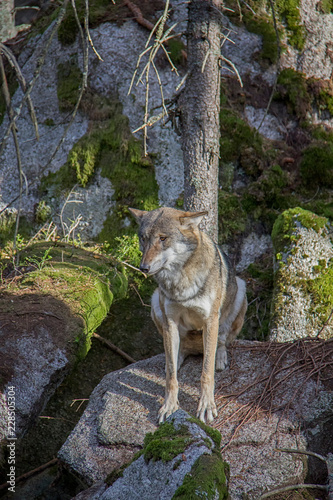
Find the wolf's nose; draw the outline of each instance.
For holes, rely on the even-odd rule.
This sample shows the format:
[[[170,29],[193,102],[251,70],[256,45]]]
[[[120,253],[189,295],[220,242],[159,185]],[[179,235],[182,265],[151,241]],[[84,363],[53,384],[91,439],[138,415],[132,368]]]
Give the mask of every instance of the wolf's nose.
[[[140,269],[143,273],[148,274],[150,269],[150,266],[144,263],[141,263],[140,265]]]

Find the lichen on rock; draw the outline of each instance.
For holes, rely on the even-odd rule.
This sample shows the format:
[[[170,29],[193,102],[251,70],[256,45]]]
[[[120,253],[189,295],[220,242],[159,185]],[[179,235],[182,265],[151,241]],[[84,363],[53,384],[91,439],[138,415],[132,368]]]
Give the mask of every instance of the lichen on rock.
[[[327,219],[311,212],[300,208],[295,208],[284,211],[277,219],[272,230],[272,237],[275,254],[276,269],[275,274],[275,287],[272,306],[272,327],[270,336],[271,340],[283,342],[306,337],[318,337],[326,339],[332,337],[333,329],[328,322],[333,306],[333,275],[332,268],[333,251],[330,231],[331,227]]]

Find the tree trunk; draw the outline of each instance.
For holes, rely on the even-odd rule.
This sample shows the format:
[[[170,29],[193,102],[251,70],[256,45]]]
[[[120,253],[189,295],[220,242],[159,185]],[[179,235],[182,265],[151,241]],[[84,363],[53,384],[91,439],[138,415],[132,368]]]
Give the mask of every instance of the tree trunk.
[[[192,0],[189,5],[187,43],[188,63],[188,76],[184,93],[182,108],[182,144],[184,163],[184,205],[186,210],[197,211],[207,210],[209,214],[201,224],[201,229],[205,230],[216,243],[218,238],[218,175],[220,130],[219,123],[220,99],[220,71],[219,64],[221,33],[221,16],[220,12],[221,0]]]

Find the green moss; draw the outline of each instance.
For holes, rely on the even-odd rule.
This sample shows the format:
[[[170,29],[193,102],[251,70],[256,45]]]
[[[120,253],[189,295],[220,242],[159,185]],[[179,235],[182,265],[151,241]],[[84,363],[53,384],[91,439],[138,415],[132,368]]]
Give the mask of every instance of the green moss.
[[[75,17],[74,11],[70,2],[69,2],[64,19],[58,30],[58,37],[60,42],[64,45],[69,45],[75,42],[79,29]],[[89,0],[89,27],[93,27],[103,21],[103,20],[107,15],[110,10],[112,1],[107,0]],[[82,28],[84,24],[85,8],[85,0],[76,0],[75,3],[77,12]]]
[[[241,233],[245,230],[247,219],[247,213],[243,210],[240,197],[234,194],[219,190],[218,195],[218,204],[219,218],[218,222],[219,226],[219,239],[220,243],[225,242]]]
[[[241,201],[243,209],[247,214],[251,214],[252,218],[265,223],[268,230],[271,230],[276,218],[280,211],[289,206],[290,200],[287,195],[288,183],[288,178],[286,172],[278,165],[273,164],[270,168],[266,168],[256,181],[252,182],[244,193]]]
[[[15,211],[8,209],[6,210],[0,214],[0,243],[1,243],[3,247],[6,241],[14,236],[14,229],[16,221],[17,216]]]
[[[244,19],[245,25],[248,30],[249,31],[262,36],[262,47],[261,56],[272,64],[276,63],[278,55],[278,50],[276,34],[273,23],[271,18],[266,17],[262,17],[247,15]]]
[[[50,206],[46,204],[45,200],[41,200],[37,205],[35,209],[35,219],[38,224],[42,224],[44,223],[50,218],[52,210]]]
[[[317,103],[320,110],[328,110],[328,111],[332,116],[333,114],[333,95],[332,88],[326,89],[324,88],[319,91],[319,95],[317,99]]]
[[[221,500],[228,498],[227,478],[228,470],[228,466],[223,461],[219,453],[213,453],[209,455],[204,454],[199,457],[193,466],[190,472],[185,477],[183,483],[176,491],[172,498],[175,499],[193,500],[203,498],[212,500],[218,498]]]
[[[181,40],[180,38],[173,38],[168,41],[168,51],[171,59],[174,64],[177,65],[181,64],[184,59],[183,53],[187,50],[184,44]]]
[[[303,151],[300,166],[300,173],[305,186],[312,188],[322,187],[333,188],[333,171],[332,167],[333,163],[333,144],[322,141],[311,145]]]
[[[287,28],[287,32],[288,40],[291,46],[298,50],[303,50],[306,38],[306,32],[304,27],[301,23],[301,18],[299,10],[299,6],[300,0],[277,0],[275,4],[279,15],[280,19],[285,22]]]
[[[114,237],[124,234],[133,235],[137,228],[128,211],[129,206],[146,210],[150,210],[158,207],[158,186],[155,178],[153,164],[149,158],[144,158],[141,143],[132,136],[129,127],[128,120],[122,113],[122,107],[119,102],[93,95],[89,97],[90,104],[84,103],[84,107],[90,105],[89,113],[94,120],[90,131],[75,144],[69,154],[66,163],[55,173],[51,173],[42,179],[40,186],[40,190],[47,199],[59,197],[62,190],[69,190],[77,183],[82,186],[87,186],[97,171],[110,180],[115,191],[113,198],[115,202],[115,207],[112,214],[105,221],[103,229],[97,238],[99,242],[114,241]],[[124,226],[124,220],[127,216],[132,224]]]
[[[312,99],[308,90],[307,82],[304,74],[291,68],[286,68],[280,72],[277,82],[278,84],[278,91],[275,98],[282,99],[287,105],[289,112],[295,115],[302,120],[306,119],[307,114],[311,109],[311,101]]]
[[[315,139],[320,141],[331,142],[333,145],[333,131],[330,129],[326,129],[323,125],[319,125],[317,126],[313,126],[311,129],[311,136]]]
[[[221,438],[222,440],[221,434],[218,430],[211,427],[200,420],[194,417],[191,417],[191,418],[187,420],[194,423],[204,430],[205,433],[212,439],[215,446],[217,450],[220,450],[221,444]]]
[[[296,222],[299,222],[304,228],[315,230],[318,234],[324,228],[328,221],[326,218],[318,216],[307,210],[297,207],[285,211],[277,218],[272,231],[272,239],[275,251],[281,253],[285,250],[285,246],[290,244],[295,238],[294,231]]]
[[[245,149],[250,147],[255,156],[259,158],[263,156],[262,143],[261,137],[256,133],[255,129],[253,129],[233,111],[229,109],[222,108],[220,114],[220,122],[221,136],[220,140],[221,162],[221,168],[223,171],[223,164],[230,162],[236,162],[241,160],[242,153]]]
[[[325,197],[323,193],[323,195],[322,199],[318,199],[311,200],[311,201],[304,204],[303,208],[311,211],[317,214],[317,215],[325,217],[331,220],[333,220],[333,202],[331,201],[329,192],[328,192]]]
[[[271,6],[269,2],[265,0],[259,2],[255,0],[250,0],[245,4],[240,4],[233,0],[227,0],[226,5],[232,9],[232,13],[227,11],[227,15],[231,18],[234,23],[239,24],[243,21],[248,30],[263,36],[263,55],[273,63],[276,61],[277,53],[277,49],[276,36],[271,13]],[[282,39],[281,21],[286,28],[286,33],[289,44],[298,50],[303,50],[306,38],[306,32],[301,20],[299,9],[300,0],[277,0],[274,4],[280,39]],[[255,16],[252,11],[255,11]]]
[[[246,328],[241,333],[241,338],[250,339],[254,339],[260,341],[264,341],[268,339],[270,331],[270,322],[271,316],[270,312],[273,293],[274,278],[273,267],[273,255],[269,252],[261,256],[256,263],[250,264],[246,270],[243,277],[247,283],[247,297],[249,306],[246,315]]]
[[[230,162],[223,162],[223,168],[220,169],[219,176],[219,182],[220,186],[222,186],[224,191],[228,191],[228,192],[232,191],[232,185],[234,177],[235,171],[235,167],[234,163]]]
[[[333,12],[333,1],[331,0],[320,0],[318,7],[319,10],[324,14],[329,14]]]
[[[178,455],[184,452],[189,445],[193,442],[193,438],[184,424],[177,431],[174,427],[172,423],[165,422],[153,433],[149,433],[145,436],[144,443],[144,457],[146,461],[153,460],[161,460],[164,462],[170,461]]]
[[[47,126],[51,127],[55,126],[55,123],[53,119],[48,118],[44,121],[44,125]]]
[[[307,290],[311,293],[312,300],[316,314],[318,314],[323,324],[327,321],[330,315],[333,308],[333,263],[331,263],[323,269],[323,264],[318,266],[318,272],[320,273],[317,278],[308,281],[306,285]]]
[[[127,289],[127,280],[122,270],[105,257],[93,254],[82,249],[75,249],[71,246],[63,244],[53,245],[49,242],[35,244],[21,253],[21,262],[33,264],[36,270],[23,275],[19,285],[22,288],[37,289],[39,294],[52,295],[67,304],[75,315],[82,318],[84,326],[77,335],[76,341],[77,347],[77,356],[83,359],[90,347],[90,339],[92,334],[101,323],[107,314],[115,296],[119,298],[124,297]],[[45,259],[46,251],[49,258]],[[38,265],[44,260],[43,265]]]
[[[59,64],[57,68],[57,93],[59,105],[59,109],[62,111],[72,111],[77,103],[78,98],[82,81],[82,73],[77,64],[73,60],[68,62]]]
[[[278,90],[275,96],[276,99],[280,99],[287,104],[289,112],[296,115],[301,121],[303,126],[308,126],[307,120],[308,116],[312,111],[312,107],[315,106],[319,112],[327,111],[333,116],[333,87],[332,82],[313,78],[307,79],[304,74],[291,68],[286,68],[279,73],[278,80]]]

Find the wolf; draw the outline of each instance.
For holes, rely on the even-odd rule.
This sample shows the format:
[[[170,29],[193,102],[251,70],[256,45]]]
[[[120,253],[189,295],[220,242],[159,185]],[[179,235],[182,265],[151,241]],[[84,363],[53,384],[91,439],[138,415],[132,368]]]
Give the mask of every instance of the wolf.
[[[227,365],[227,355],[226,346],[235,339],[242,328],[247,307],[246,288],[245,282],[234,274],[225,255],[207,234],[198,229],[199,224],[208,211],[195,212],[183,211],[168,207],[164,207],[149,211],[128,208],[139,224],[139,239],[142,258],[140,265],[141,272],[154,277],[158,285],[152,297],[151,306],[151,316],[163,340],[166,359],[166,386],[164,403],[159,412],[159,424],[179,408],[177,371],[186,357],[191,354],[203,353],[203,365],[201,379],[201,394],[197,414],[199,420],[211,422],[217,414],[214,396],[214,382],[215,370],[223,370]]]

